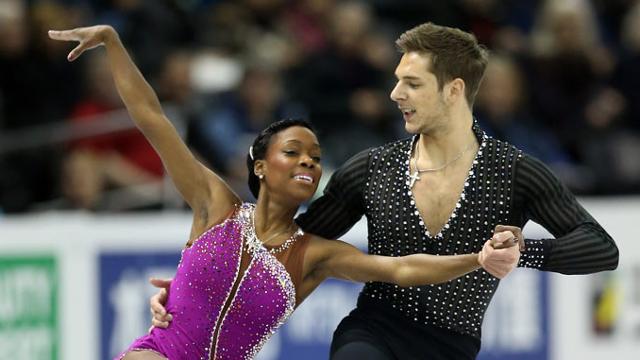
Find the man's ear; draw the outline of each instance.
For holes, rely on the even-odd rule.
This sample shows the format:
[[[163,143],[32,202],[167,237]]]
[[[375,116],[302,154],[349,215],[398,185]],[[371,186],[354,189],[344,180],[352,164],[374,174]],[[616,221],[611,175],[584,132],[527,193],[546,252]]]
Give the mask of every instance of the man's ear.
[[[448,104],[452,104],[458,101],[465,99],[465,93],[466,85],[461,78],[456,78],[451,81],[445,85],[445,99]]]

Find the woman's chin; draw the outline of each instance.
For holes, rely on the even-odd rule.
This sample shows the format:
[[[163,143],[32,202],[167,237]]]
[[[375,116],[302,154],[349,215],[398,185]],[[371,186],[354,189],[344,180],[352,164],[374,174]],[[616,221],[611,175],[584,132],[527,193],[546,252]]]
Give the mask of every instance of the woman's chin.
[[[290,200],[298,205],[298,206],[311,200],[312,199],[316,189],[314,188],[312,192],[309,188],[309,190],[297,191],[291,191],[286,194],[285,193],[286,198],[291,199]]]

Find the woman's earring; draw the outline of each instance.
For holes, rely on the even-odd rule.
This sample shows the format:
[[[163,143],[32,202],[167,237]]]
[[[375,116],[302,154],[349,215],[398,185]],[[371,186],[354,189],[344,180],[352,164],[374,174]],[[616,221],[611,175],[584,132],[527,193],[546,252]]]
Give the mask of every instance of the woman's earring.
[[[259,174],[258,177],[261,181],[264,177],[264,175],[263,174]]]

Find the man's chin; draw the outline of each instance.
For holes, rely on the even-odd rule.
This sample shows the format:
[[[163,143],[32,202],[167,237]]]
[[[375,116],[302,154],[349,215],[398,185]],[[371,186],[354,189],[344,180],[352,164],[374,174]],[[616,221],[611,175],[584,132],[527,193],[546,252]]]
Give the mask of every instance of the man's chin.
[[[405,123],[405,131],[410,134],[413,135],[419,134],[420,133],[420,129],[418,127],[413,124],[406,122]]]

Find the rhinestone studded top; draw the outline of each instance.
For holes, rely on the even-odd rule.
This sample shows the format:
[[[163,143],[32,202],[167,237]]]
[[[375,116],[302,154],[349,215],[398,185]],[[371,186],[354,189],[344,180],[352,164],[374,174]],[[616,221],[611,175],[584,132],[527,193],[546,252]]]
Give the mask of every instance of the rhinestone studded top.
[[[155,328],[148,334],[136,340],[127,351],[142,349],[154,351],[170,359],[252,359],[268,339],[293,311],[296,304],[296,289],[291,276],[283,264],[277,259],[302,242],[298,241],[275,256],[262,245],[252,247],[252,251],[248,252],[243,244],[249,239],[255,238],[255,230],[251,221],[254,208],[253,204],[243,204],[229,219],[202,234],[191,247],[183,250],[182,257],[170,289],[166,309],[174,318],[167,329]]]
[[[402,256],[414,253],[426,253],[444,255],[462,254],[478,252],[486,239],[490,238],[496,224],[509,224],[514,164],[521,155],[516,148],[486,136],[476,125],[474,130],[480,145],[458,201],[448,221],[440,232],[433,234],[428,231],[414,201],[414,195],[409,186],[410,181],[409,164],[412,148],[418,136],[371,150],[369,154],[368,177],[363,192],[365,212],[368,221],[369,241],[369,253],[390,256]],[[498,285],[498,280],[483,270],[479,270],[444,284],[405,288],[392,284],[378,282],[366,283],[358,301],[382,302],[417,322],[431,325],[478,337],[485,310]],[[535,265],[537,259],[531,259],[531,266]]]
[[[485,240],[491,236],[495,225],[504,224],[522,227],[531,219],[546,228],[555,238],[541,240],[527,239],[518,266],[570,274],[582,274],[615,269],[618,263],[618,249],[611,237],[585,210],[542,162],[521,152],[513,146],[486,136],[475,121],[473,129],[480,146],[454,210],[443,229],[436,234],[430,234],[416,207],[410,187],[409,161],[416,138],[399,141],[361,152],[350,159],[333,174],[321,197],[313,202],[307,211],[297,218],[298,224],[306,231],[329,239],[338,238],[348,231],[363,215],[367,216],[369,247],[369,253],[390,256],[398,256],[416,253],[425,253],[445,255],[478,252]],[[498,285],[498,281],[482,269],[447,283],[429,286],[403,288],[393,285],[373,282],[366,285],[358,300],[358,307],[362,309],[374,309],[402,314],[408,321],[440,329],[448,329],[479,339],[482,320],[488,304]],[[441,332],[442,336],[448,336],[449,332]]]

